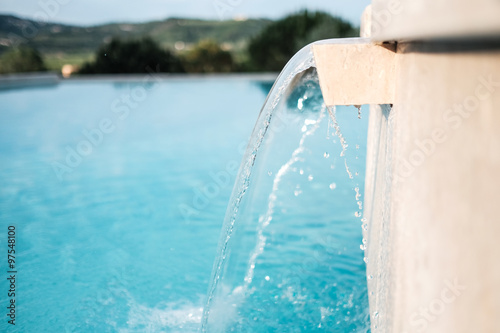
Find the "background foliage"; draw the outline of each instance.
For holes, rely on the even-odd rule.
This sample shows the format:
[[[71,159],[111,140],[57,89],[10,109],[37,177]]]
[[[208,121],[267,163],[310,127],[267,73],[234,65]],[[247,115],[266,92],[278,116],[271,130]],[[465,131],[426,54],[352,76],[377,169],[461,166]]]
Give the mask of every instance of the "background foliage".
[[[5,72],[52,70],[60,71],[63,65],[68,64],[80,69],[80,73],[143,73],[148,66],[155,69],[160,65],[161,72],[180,73],[184,72],[199,73],[261,71],[280,71],[289,59],[301,48],[311,42],[322,39],[357,36],[359,30],[348,22],[323,12],[313,12],[303,11],[274,22],[262,19],[215,21],[173,18],[165,20],[138,24],[109,24],[91,27],[79,27],[53,23],[40,23],[6,15],[0,15],[0,67]],[[30,31],[30,36],[26,36],[26,31]]]

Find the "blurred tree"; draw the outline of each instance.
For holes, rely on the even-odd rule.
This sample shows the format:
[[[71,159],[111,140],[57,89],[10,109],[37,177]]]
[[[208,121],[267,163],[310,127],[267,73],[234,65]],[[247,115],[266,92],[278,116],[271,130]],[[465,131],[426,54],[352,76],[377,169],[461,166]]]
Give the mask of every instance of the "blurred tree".
[[[214,40],[202,40],[191,50],[187,52],[184,58],[184,65],[187,72],[198,73],[233,72],[236,68],[235,63],[230,52],[223,50]]]
[[[35,49],[25,46],[20,47],[11,49],[2,54],[0,58],[0,73],[11,73],[28,72],[45,71],[46,69],[43,59],[39,52]]]
[[[86,63],[82,67],[79,72],[85,74],[94,74],[101,73],[106,74],[129,73],[145,73],[158,68],[160,72],[179,73],[185,72],[180,59],[168,50],[164,50],[150,38],[147,37],[139,40],[122,41],[117,38],[113,38],[110,43],[102,45],[96,53],[95,61]]]
[[[346,21],[323,12],[317,12],[311,13],[306,10],[296,14],[294,14],[273,23],[268,26],[259,34],[251,40],[248,48],[249,58],[249,63],[245,67],[250,70],[259,71],[280,71],[294,54],[304,46],[314,41],[322,39],[359,36],[359,30]]]

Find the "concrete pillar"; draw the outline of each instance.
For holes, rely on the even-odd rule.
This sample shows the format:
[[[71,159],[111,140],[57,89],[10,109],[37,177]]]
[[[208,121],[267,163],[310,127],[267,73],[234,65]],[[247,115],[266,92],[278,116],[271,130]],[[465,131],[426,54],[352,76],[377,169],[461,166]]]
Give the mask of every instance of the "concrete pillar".
[[[396,80],[396,95],[393,109],[373,105],[370,123],[366,193],[366,215],[369,222],[368,247],[368,273],[375,278],[368,280],[373,324],[385,332],[499,332],[497,318],[500,313],[500,275],[498,238],[500,234],[500,222],[496,210],[500,196],[500,52],[486,44],[476,50],[463,50],[464,45],[450,45],[422,43],[398,44],[399,70]]]
[[[397,41],[397,69],[394,79],[395,93],[393,107],[376,105],[371,107],[369,130],[365,202],[365,215],[368,219],[368,274],[374,277],[368,280],[372,328],[373,332],[455,332],[500,332],[497,320],[500,315],[500,249],[499,245],[500,225],[497,206],[500,202],[500,74],[499,1],[482,0],[477,2],[430,1],[398,1],[405,9],[389,15],[384,26],[378,22],[381,12],[391,13],[390,2],[377,0],[373,2],[372,41]],[[438,15],[444,7],[449,18]]]

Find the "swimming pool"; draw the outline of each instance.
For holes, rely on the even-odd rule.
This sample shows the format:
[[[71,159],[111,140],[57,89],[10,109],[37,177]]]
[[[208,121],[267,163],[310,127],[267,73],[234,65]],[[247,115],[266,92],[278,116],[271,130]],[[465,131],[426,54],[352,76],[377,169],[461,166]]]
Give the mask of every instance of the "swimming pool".
[[[139,80],[73,80],[54,85],[0,91],[0,232],[6,240],[8,225],[16,228],[17,301],[15,332],[193,332],[199,329],[204,304],[222,223],[239,164],[260,109],[272,82],[269,78],[247,77],[214,77],[143,81]],[[357,262],[362,261],[360,223],[340,230],[335,236],[350,242],[344,247],[357,248],[359,252],[352,254]],[[359,306],[365,307],[364,265],[357,265],[358,276],[344,290],[359,289],[362,300]],[[357,122],[357,141],[366,138],[366,117]],[[353,215],[352,198],[339,215]],[[0,291],[8,290],[8,280],[1,278]],[[7,294],[1,291],[0,304],[8,302]],[[356,154],[362,166],[364,160],[362,148]],[[345,124],[353,121],[347,116],[338,121]],[[1,320],[0,329],[5,330],[8,321]],[[0,265],[5,273],[6,260]]]

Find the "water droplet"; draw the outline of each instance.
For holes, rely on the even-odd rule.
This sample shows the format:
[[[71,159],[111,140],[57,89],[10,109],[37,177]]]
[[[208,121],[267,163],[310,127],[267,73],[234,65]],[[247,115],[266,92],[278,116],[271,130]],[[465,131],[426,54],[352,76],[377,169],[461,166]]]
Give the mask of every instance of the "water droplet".
[[[336,188],[336,183],[331,183],[329,186],[330,189],[333,190]]]
[[[366,250],[366,246],[362,244],[361,243],[360,248],[362,251]]]
[[[311,119],[305,119],[304,123],[306,124],[304,125],[312,125],[317,123],[317,120]]]
[[[361,105],[354,105],[358,110],[358,119],[361,119]]]
[[[355,187],[356,196],[355,197],[357,201],[358,201],[361,196],[360,192],[359,191],[359,187]]]
[[[365,263],[368,263],[369,261],[368,257],[364,257],[363,260]]]
[[[335,168],[335,165],[333,164],[331,164],[330,168],[333,169]]]
[[[272,172],[270,171],[268,171],[268,175],[271,176],[272,174]]]
[[[361,217],[361,212],[355,212],[355,216],[357,217]]]
[[[376,310],[373,314],[374,319],[375,318],[378,318],[379,314]]]
[[[314,177],[311,175],[308,176],[308,181],[312,181]]]
[[[355,146],[356,149],[359,149],[360,147],[357,143]]]
[[[301,190],[295,190],[294,193],[295,196],[299,196],[302,192]]]
[[[270,281],[270,277],[268,276],[266,276],[265,279],[266,281]]]
[[[300,169],[299,174],[302,175],[304,174],[304,170],[302,169]]]
[[[328,152],[325,152],[323,156],[325,157],[323,158],[329,158],[329,156],[330,156]]]
[[[353,176],[347,164],[347,160],[344,160],[345,164],[346,172],[347,172],[350,179],[353,179]]]
[[[362,229],[365,231],[369,230],[368,229],[368,223],[367,225],[366,223],[362,225]]]
[[[302,110],[303,106],[303,102],[304,100],[303,98],[299,98],[298,101],[297,106],[299,110]]]
[[[372,280],[373,278],[372,274],[371,276],[370,274],[368,277],[368,280]]]

